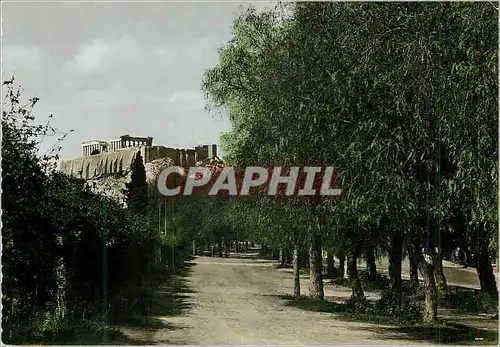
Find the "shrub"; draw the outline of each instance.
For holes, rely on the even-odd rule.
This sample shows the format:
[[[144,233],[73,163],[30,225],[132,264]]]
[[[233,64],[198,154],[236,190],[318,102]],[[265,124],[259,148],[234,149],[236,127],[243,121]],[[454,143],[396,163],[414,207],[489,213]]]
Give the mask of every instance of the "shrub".
[[[366,297],[360,298],[356,298],[350,297],[352,298],[348,299],[344,302],[344,307],[345,311],[351,313],[370,314],[375,313],[375,307],[372,301],[368,300]]]
[[[397,324],[415,324],[421,322],[423,318],[423,314],[421,306],[413,300],[404,296],[399,297],[391,291],[384,291],[380,299],[376,304],[377,313],[378,312],[383,315],[392,317]]]
[[[451,308],[455,308],[461,311],[474,312],[498,312],[498,303],[486,293],[483,293],[478,290],[461,288],[457,288],[453,291],[448,291],[445,296],[443,300],[444,305]]]
[[[386,276],[379,273],[377,273],[377,275],[374,281],[370,279],[368,272],[366,270],[363,270],[359,271],[359,276],[362,283],[363,288],[368,291],[383,290],[389,288],[390,284],[390,279]]]

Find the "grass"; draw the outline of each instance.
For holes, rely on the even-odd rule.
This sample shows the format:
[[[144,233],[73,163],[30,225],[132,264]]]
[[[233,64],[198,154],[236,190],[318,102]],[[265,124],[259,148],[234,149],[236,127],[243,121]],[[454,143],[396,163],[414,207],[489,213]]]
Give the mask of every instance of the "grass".
[[[432,342],[438,344],[469,345],[498,345],[498,332],[491,330],[473,328],[463,324],[442,321],[435,325],[420,325],[397,327],[380,327],[373,330],[386,339],[393,339],[422,340]],[[483,340],[476,340],[478,338]]]
[[[309,311],[331,313],[337,319],[348,321],[370,323],[381,326],[367,328],[372,329],[386,339],[396,339],[421,340],[443,344],[498,344],[498,329],[484,329],[484,322],[482,326],[480,321],[476,321],[479,328],[453,321],[453,317],[458,312],[469,314],[476,314],[480,312],[497,313],[498,309],[497,303],[484,295],[479,301],[479,291],[473,289],[454,287],[448,287],[439,304],[441,308],[446,308],[453,314],[445,320],[441,319],[437,324],[424,324],[416,316],[420,315],[424,297],[423,286],[415,287],[407,280],[402,281],[403,304],[399,308],[389,293],[390,283],[389,277],[378,274],[375,280],[370,280],[365,270],[360,270],[359,274],[364,292],[377,292],[381,294],[381,299],[376,302],[367,300],[356,302],[342,298],[336,301],[316,300],[305,297],[296,298],[289,295],[280,297],[286,301],[285,305],[295,307]],[[350,288],[349,279],[338,277],[333,279],[328,283]],[[498,315],[491,318],[498,321]],[[472,316],[468,323],[473,321]]]
[[[399,322],[392,317],[387,315],[381,314],[375,310],[369,313],[359,312],[355,312],[349,303],[340,303],[324,300],[324,301],[312,299],[305,297],[296,298],[290,295],[285,295],[280,298],[286,301],[285,305],[315,312],[324,312],[334,314],[335,318],[347,321],[371,323],[382,326],[376,327],[366,327],[365,329],[374,331],[376,333],[381,335],[381,338],[389,340],[393,339],[402,340],[400,339],[415,340],[422,340],[442,344],[452,344],[456,345],[477,344],[495,345],[498,344],[498,332],[493,330],[481,329],[474,328],[463,324],[451,322],[447,322],[443,320],[436,324],[407,324]],[[479,342],[476,338],[483,338]]]
[[[163,322],[159,317],[184,315],[191,307],[187,294],[194,292],[187,286],[185,278],[191,273],[192,263],[187,262],[179,265],[168,273],[157,273],[152,283],[155,289],[149,299],[141,300],[132,308],[125,312],[110,312],[110,327],[105,328],[100,314],[94,319],[83,320],[79,317],[67,316],[51,323],[46,328],[42,328],[44,318],[42,312],[39,318],[35,317],[29,321],[25,320],[18,323],[19,329],[15,329],[16,335],[9,338],[2,336],[2,342],[11,344],[30,345],[48,345],[52,344],[67,345],[146,345],[155,342],[147,337],[159,329],[176,329],[176,327],[170,326]],[[123,332],[145,327],[148,332],[147,336],[129,336]]]
[[[341,303],[325,300],[310,299],[310,298],[303,296],[296,298],[290,295],[285,295],[280,298],[286,301],[285,306],[296,307],[308,311],[330,313],[335,314],[335,318],[341,319],[347,321],[364,322],[376,324],[400,324],[396,318],[385,314],[379,310],[377,310],[374,303],[367,300],[360,305],[365,307],[359,307],[359,304],[355,306],[351,301],[347,300]]]
[[[445,308],[450,308],[455,309],[461,312],[484,313],[498,313],[498,303],[486,294],[480,292],[479,290],[466,288],[454,287],[449,286],[444,296],[441,300],[440,305]]]
[[[24,334],[20,334],[9,339],[3,338],[4,343],[7,339],[9,344],[22,345],[51,345],[55,344],[66,345],[95,345],[118,344],[132,345],[145,344],[138,340],[132,339],[116,329],[106,329],[99,323],[87,320],[78,320],[72,317],[67,317],[65,324],[56,331],[34,332],[24,329]]]

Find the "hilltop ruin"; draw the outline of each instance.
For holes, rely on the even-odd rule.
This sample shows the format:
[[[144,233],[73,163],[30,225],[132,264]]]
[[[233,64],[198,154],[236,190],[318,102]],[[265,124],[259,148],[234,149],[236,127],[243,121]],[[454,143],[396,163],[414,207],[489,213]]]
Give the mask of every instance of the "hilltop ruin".
[[[105,141],[97,140],[82,142],[82,156],[78,158],[62,161],[60,167],[60,171],[68,175],[89,180],[104,176],[111,174],[125,174],[130,171],[132,162],[139,152],[142,157],[145,165],[159,159],[168,158],[172,160],[174,165],[185,166],[194,166],[198,162],[217,157],[217,145],[202,145],[198,146],[193,149],[183,149],[171,148],[159,145],[153,145],[153,137],[136,137],[128,135],[123,135],[109,141]]]

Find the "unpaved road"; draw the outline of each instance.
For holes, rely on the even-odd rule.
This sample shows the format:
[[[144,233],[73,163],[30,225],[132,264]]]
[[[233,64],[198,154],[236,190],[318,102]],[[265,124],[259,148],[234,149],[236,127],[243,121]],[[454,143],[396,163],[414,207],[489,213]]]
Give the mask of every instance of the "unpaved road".
[[[243,345],[268,344],[280,345],[315,344],[406,344],[419,342],[400,339],[396,336],[383,336],[376,331],[377,325],[339,320],[330,314],[317,312],[312,312],[286,306],[280,296],[293,291],[292,274],[288,271],[275,269],[271,262],[253,259],[246,259],[197,257],[188,276],[177,280],[177,286],[185,285],[193,292],[185,296],[183,304],[179,303],[179,311],[177,315],[160,317],[166,328],[146,331],[128,331],[128,335],[137,339],[147,340],[151,343],[166,344],[222,344]],[[325,291],[326,297],[349,297],[350,290],[326,285]],[[308,277],[302,277],[302,293],[307,294]],[[182,311],[180,305],[192,305],[190,309]]]

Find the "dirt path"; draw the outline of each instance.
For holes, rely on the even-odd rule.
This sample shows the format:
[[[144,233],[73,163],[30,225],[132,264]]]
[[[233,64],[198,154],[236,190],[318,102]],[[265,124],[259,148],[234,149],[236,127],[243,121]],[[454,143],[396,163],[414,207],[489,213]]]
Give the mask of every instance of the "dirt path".
[[[280,296],[293,290],[292,275],[287,271],[279,271],[274,268],[271,262],[259,260],[198,257],[194,261],[190,274],[184,278],[177,281],[177,286],[184,286],[183,291],[193,292],[184,295],[178,303],[177,314],[159,317],[166,327],[148,331],[129,331],[127,335],[132,335],[136,339],[147,339],[149,343],[170,344],[273,344],[286,345],[309,344],[397,344],[419,343],[392,336],[382,335],[377,332],[378,325],[337,320],[331,314],[305,311],[300,309],[286,306]],[[327,286],[325,290],[327,296],[339,296],[338,290]],[[307,294],[308,281],[305,277],[302,283],[302,294]]]

